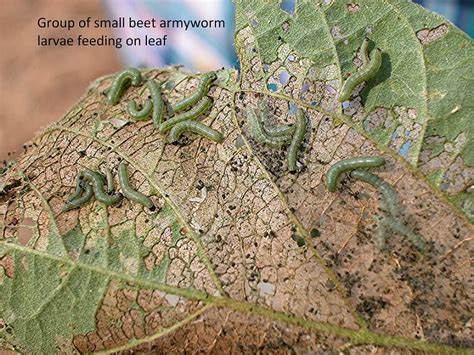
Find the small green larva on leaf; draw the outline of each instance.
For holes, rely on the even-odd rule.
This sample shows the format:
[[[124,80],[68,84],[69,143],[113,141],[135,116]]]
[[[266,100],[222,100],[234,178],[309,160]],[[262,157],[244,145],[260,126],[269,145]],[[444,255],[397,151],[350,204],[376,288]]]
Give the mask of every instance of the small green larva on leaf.
[[[175,103],[171,106],[174,113],[184,110],[198,102],[199,100],[207,94],[212,84],[217,78],[216,72],[209,72],[202,75],[200,82],[195,92],[191,96],[187,97],[180,101]]]
[[[368,46],[369,42],[368,38],[364,38],[362,45],[361,44],[360,52],[362,60],[364,66],[368,64],[370,60],[370,59],[368,55]]]
[[[107,94],[108,102],[111,106],[117,104],[121,96],[126,88],[131,84],[135,86],[139,86],[142,82],[142,77],[140,71],[134,68],[128,68],[117,74]]]
[[[79,172],[79,176],[83,178],[83,180],[87,180],[92,186],[94,193],[95,198],[100,202],[108,206],[118,204],[122,199],[122,195],[119,193],[115,193],[111,195],[105,192],[104,187],[104,177],[100,174],[89,169]]]
[[[169,139],[170,143],[176,142],[183,133],[187,132],[191,132],[199,135],[204,137],[208,139],[219,143],[222,142],[223,138],[222,134],[219,132],[199,122],[192,121],[188,120],[189,121],[184,121],[180,122],[173,126],[171,130],[169,135]]]
[[[374,76],[380,68],[382,61],[382,57],[380,48],[376,48],[371,51],[369,62],[362,65],[361,69],[349,77],[345,82],[340,92],[338,100],[339,102],[343,102],[349,99],[352,92],[355,87],[361,83],[368,80]],[[368,42],[364,41],[361,50],[367,50]],[[367,55],[363,53],[362,55],[363,61],[366,61],[365,56]]]
[[[190,110],[183,113],[175,116],[168,120],[162,123],[159,127],[159,132],[164,133],[170,129],[176,124],[183,121],[194,119],[198,117],[207,111],[212,105],[212,101],[209,97],[205,96]]]
[[[80,197],[83,193],[82,180],[83,179],[78,176],[76,176],[76,182],[75,191],[67,200],[67,201],[71,201],[76,199]]]
[[[403,223],[398,219],[392,218],[394,217],[383,216],[380,222],[389,227],[394,231],[404,236],[417,248],[421,251],[425,250],[426,245],[424,240],[418,235],[411,230],[407,225]]]
[[[382,165],[385,163],[385,159],[382,157],[361,156],[339,161],[333,164],[328,171],[326,177],[326,184],[328,191],[332,192],[336,192],[336,186],[339,178],[342,173],[353,170],[361,168],[377,167]]]
[[[377,216],[376,219],[377,224],[375,232],[375,240],[377,247],[382,251],[386,245],[386,231],[387,227],[400,234],[408,238],[410,242],[414,244],[419,250],[424,250],[425,246],[425,243],[423,239],[404,224],[400,219],[400,208],[398,202],[398,196],[394,188],[377,176],[366,171],[360,170],[353,170],[350,175],[356,179],[370,184],[377,188],[382,196],[380,203],[380,208],[382,211],[382,215]]]
[[[150,209],[154,207],[153,201],[148,197],[141,193],[133,189],[130,185],[126,165],[124,161],[119,164],[118,173],[119,183],[122,190],[123,195],[128,199],[132,201],[136,202]]]
[[[378,249],[383,251],[386,247],[386,237],[387,231],[386,224],[382,221],[383,217],[378,215],[374,217],[376,222],[375,235],[375,243]]]
[[[361,181],[368,183],[375,187],[381,194],[383,198],[384,204],[380,206],[388,211],[392,217],[397,218],[400,216],[400,209],[398,201],[398,196],[396,190],[389,184],[377,176],[373,174],[366,171],[360,170],[355,170],[350,173],[352,178]]]
[[[150,100],[146,100],[144,104],[143,105],[142,109],[139,110],[135,101],[131,99],[128,103],[128,107],[127,109],[128,113],[134,120],[139,121],[146,120],[149,116],[153,108],[152,102]]]
[[[272,137],[265,132],[263,125],[261,121],[253,109],[247,106],[246,109],[246,113],[247,121],[249,128],[250,135],[259,143],[269,146],[273,148],[279,148],[289,144],[291,140],[292,136],[278,136]]]
[[[63,208],[63,212],[65,212],[80,207],[89,201],[90,201],[93,196],[93,191],[92,187],[89,183],[85,183],[81,182],[81,186],[82,185],[84,185],[84,188],[81,187],[81,195],[77,196],[73,198],[70,197]]]
[[[161,124],[162,124],[164,115],[165,107],[161,94],[161,82],[159,85],[154,79],[150,79],[152,80],[147,81],[147,87],[150,92],[152,99],[153,111],[152,116],[152,120],[154,127],[158,129]]]
[[[289,141],[291,141],[291,136],[293,135],[296,128],[295,125],[288,125],[272,126],[268,125],[268,121],[270,113],[269,112],[268,107],[263,101],[259,104],[259,108],[261,113],[262,121],[261,119],[263,130],[268,137],[285,137]]]
[[[278,137],[285,137],[285,139],[292,136],[294,134],[296,127],[295,125],[287,125],[273,126],[269,126],[265,124],[263,124],[263,129],[267,135],[273,138]]]
[[[306,133],[306,119],[304,113],[302,109],[298,109],[296,117],[297,118],[295,131],[293,135],[291,143],[289,147],[288,154],[288,168],[291,173],[296,170],[297,155]]]
[[[107,167],[105,168],[106,172],[107,190],[108,193],[112,193],[114,191],[113,180],[113,176],[111,170]]]

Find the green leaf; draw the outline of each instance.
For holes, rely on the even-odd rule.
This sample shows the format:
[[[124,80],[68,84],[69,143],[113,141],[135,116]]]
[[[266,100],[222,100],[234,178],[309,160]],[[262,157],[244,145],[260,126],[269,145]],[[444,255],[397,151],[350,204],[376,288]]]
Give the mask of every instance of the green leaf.
[[[471,39],[445,20],[407,1],[336,1],[298,1],[294,13],[286,13],[276,1],[236,1],[235,41],[242,71],[222,70],[209,93],[213,100],[212,110],[198,120],[223,133],[225,140],[219,144],[187,133],[180,145],[173,145],[148,122],[129,122],[127,103],[130,98],[142,103],[147,94],[146,85],[129,88],[116,106],[109,106],[103,93],[111,86],[113,75],[97,79],[84,96],[63,118],[37,135],[34,146],[0,176],[0,348],[27,353],[118,351],[167,352],[311,352],[336,351],[375,352],[383,347],[434,352],[463,351],[473,346],[470,330],[470,285],[469,252],[473,229],[466,216],[472,218],[472,109],[473,48]],[[378,203],[377,190],[344,178],[335,194],[327,191],[323,181],[329,167],[338,160],[359,155],[383,155],[388,163],[375,173],[394,186],[399,195],[405,223],[425,240],[428,246],[422,253],[395,232],[387,241],[388,250],[378,251],[373,239]],[[93,201],[73,211],[61,212],[66,198],[72,193],[78,171],[88,168],[105,172],[106,166],[115,172],[121,160],[127,161],[132,185],[154,200],[155,211],[127,200],[112,208]],[[247,107],[257,108],[264,101],[278,124],[294,123],[296,109],[303,109],[309,128],[297,157],[299,170],[291,175],[286,168],[287,149],[268,148],[253,140],[245,114]],[[355,89],[349,104],[341,105],[336,98],[344,80],[362,64],[358,52],[365,36],[382,51],[382,67],[373,79]],[[163,93],[171,103],[191,94],[198,82],[196,76],[173,68],[141,71],[144,78],[166,82]]]

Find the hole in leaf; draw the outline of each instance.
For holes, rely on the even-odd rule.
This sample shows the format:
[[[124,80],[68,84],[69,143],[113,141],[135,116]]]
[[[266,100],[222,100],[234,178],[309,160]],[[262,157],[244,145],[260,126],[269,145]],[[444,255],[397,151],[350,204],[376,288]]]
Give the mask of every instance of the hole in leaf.
[[[281,72],[279,76],[279,80],[282,85],[286,85],[288,83],[290,76],[288,72],[284,71],[282,72]]]
[[[267,88],[269,91],[276,92],[277,90],[277,85],[273,83],[269,83],[268,85],[267,83]]]
[[[404,157],[406,157],[408,155],[409,149],[412,143],[412,141],[411,140],[407,140],[402,146],[399,151],[399,154]]]
[[[297,107],[297,106],[292,103],[289,103],[289,114],[293,115],[296,114],[298,108]]]
[[[281,9],[291,15],[293,15],[295,11],[296,0],[283,0],[280,5]]]

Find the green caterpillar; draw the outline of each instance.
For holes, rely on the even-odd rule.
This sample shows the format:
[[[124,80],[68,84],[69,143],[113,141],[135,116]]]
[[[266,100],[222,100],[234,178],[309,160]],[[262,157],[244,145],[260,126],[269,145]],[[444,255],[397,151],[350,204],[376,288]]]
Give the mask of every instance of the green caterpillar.
[[[184,110],[198,102],[202,98],[207,94],[212,84],[217,78],[216,72],[210,72],[202,75],[201,80],[195,92],[190,96],[181,100],[181,101],[175,103],[171,106],[174,113]]]
[[[106,169],[106,175],[107,187],[107,191],[109,194],[113,192],[114,189],[113,184],[113,176],[111,171],[107,166]]]
[[[88,169],[80,172],[79,177],[83,179],[84,181],[88,181],[91,185],[94,193],[95,198],[100,202],[108,206],[118,204],[122,199],[122,195],[119,193],[115,193],[110,195],[104,191],[104,177],[100,174]]]
[[[302,109],[298,109],[297,114],[297,119],[296,126],[288,152],[288,168],[290,172],[295,171],[296,169],[297,155],[306,132],[306,120]]]
[[[368,64],[370,60],[369,56],[368,55],[368,46],[369,42],[368,38],[364,38],[360,51],[362,59],[363,65],[364,66]]]
[[[279,148],[289,144],[291,140],[291,135],[276,135],[272,136],[266,132],[261,121],[257,116],[254,110],[250,107],[246,107],[246,113],[249,129],[251,135],[257,142],[262,144],[267,145],[273,148]]]
[[[136,102],[133,100],[128,101],[128,106],[127,110],[129,115],[137,121],[146,120],[149,116],[153,108],[152,102],[150,100],[146,100],[141,110],[138,110]]]
[[[133,189],[130,185],[126,165],[124,161],[119,164],[118,173],[119,182],[123,195],[130,200],[138,203],[150,209],[154,207],[153,201],[148,197],[141,193]]]
[[[383,216],[381,222],[390,227],[394,231],[404,236],[414,245],[421,251],[425,249],[426,245],[424,240],[420,236],[415,233],[403,223],[399,220],[388,216]]]
[[[88,202],[92,198],[93,194],[97,200],[102,203],[109,206],[119,203],[123,196],[119,193],[109,194],[104,191],[104,187],[105,181],[103,175],[88,169],[87,170],[81,171],[76,178],[76,186],[75,191],[68,199],[62,211],[68,211],[72,209],[77,208]],[[108,190],[113,190],[113,183],[108,172],[107,179]]]
[[[152,98],[153,106],[152,120],[154,127],[158,129],[161,124],[162,124],[164,115],[165,107],[163,100],[161,96],[161,84],[158,84],[153,78],[147,82],[147,86],[149,91]]]
[[[170,132],[169,139],[170,143],[176,142],[183,133],[188,131],[202,136],[218,143],[222,142],[223,138],[222,134],[219,132],[199,122],[191,121],[183,121],[178,123],[173,126]]]
[[[269,115],[268,106],[262,102],[259,106],[263,119],[262,126],[263,130],[268,136],[273,138],[278,137],[287,137],[289,142],[295,130],[295,125],[268,126],[266,123]]]
[[[338,179],[342,173],[360,168],[378,167],[386,163],[383,157],[364,156],[360,156],[356,157],[339,161],[333,164],[328,171],[326,177],[326,185],[329,192],[335,192]]]
[[[368,41],[369,40],[365,39],[361,47],[363,65],[362,65],[361,69],[347,79],[342,87],[338,101],[343,102],[349,99],[352,92],[355,87],[361,83],[368,80],[374,76],[380,68],[382,61],[381,50],[378,48],[373,49],[370,53],[370,60],[367,56],[368,45]]]
[[[170,119],[162,123],[159,127],[159,132],[164,133],[170,129],[176,124],[183,121],[194,119],[198,117],[207,111],[212,105],[212,101],[209,97],[205,96],[199,101],[197,105],[190,110],[185,112]]]
[[[119,100],[125,89],[131,84],[135,86],[139,86],[142,82],[142,77],[140,71],[134,68],[128,68],[117,74],[112,84],[112,85],[107,94],[108,103],[111,105],[115,105]]]
[[[387,227],[404,236],[420,250],[424,250],[425,246],[424,240],[404,224],[400,219],[400,210],[398,202],[398,197],[396,191],[387,183],[377,176],[365,171],[355,170],[351,172],[351,177],[370,184],[377,188],[382,196],[380,207],[384,214],[376,217],[377,224],[375,232],[376,244],[379,249],[383,250],[386,245],[385,236]]]
[[[86,203],[90,201],[93,196],[93,190],[91,185],[87,183],[83,184],[82,180],[78,178],[76,180],[76,192],[68,198],[67,202],[63,208],[63,213],[73,209],[78,208]]]
[[[94,192],[91,185],[87,183],[84,184],[84,190],[81,186],[80,191],[80,195],[75,197],[76,198],[71,198],[74,196],[71,196],[64,206],[63,208],[63,212],[66,212],[71,210],[75,208],[78,208],[90,201],[92,197],[94,194]]]
[[[373,174],[366,171],[359,170],[355,170],[351,172],[351,177],[358,180],[368,183],[375,187],[380,192],[383,197],[383,204],[381,204],[381,208],[388,211],[392,217],[398,218],[400,215],[400,210],[398,202],[398,197],[396,192],[394,188],[389,184],[377,176]]]

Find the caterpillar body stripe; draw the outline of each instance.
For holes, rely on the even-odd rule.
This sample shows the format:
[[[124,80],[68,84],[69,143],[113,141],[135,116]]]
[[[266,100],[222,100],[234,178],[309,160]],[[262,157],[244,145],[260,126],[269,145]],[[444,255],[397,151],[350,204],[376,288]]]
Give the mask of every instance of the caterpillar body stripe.
[[[253,109],[249,107],[246,107],[246,111],[247,121],[249,126],[249,130],[251,135],[257,142],[262,144],[267,145],[273,148],[279,148],[285,145],[288,145],[291,140],[291,136],[281,136],[271,137],[266,133],[260,120]]]
[[[177,115],[170,119],[162,123],[159,127],[159,132],[164,133],[170,129],[176,124],[183,121],[197,118],[208,110],[212,106],[212,101],[209,97],[205,96],[190,110],[183,113],[179,115]]]
[[[336,192],[336,186],[339,178],[342,173],[353,170],[361,168],[377,167],[382,165],[385,163],[385,159],[382,157],[364,156],[356,157],[339,161],[333,164],[328,171],[326,177],[326,184],[328,191],[332,192]]]
[[[153,202],[150,198],[139,192],[133,189],[130,185],[126,165],[124,161],[119,164],[118,171],[118,176],[119,182],[123,195],[130,200],[138,203],[150,209],[154,206]]]
[[[370,55],[370,59],[367,64],[363,65],[361,69],[349,77],[345,82],[341,90],[340,95],[338,99],[339,102],[343,102],[349,99],[352,92],[355,87],[361,83],[368,80],[374,76],[380,68],[382,60],[381,49],[376,48],[371,51]]]
[[[114,80],[107,94],[108,103],[111,105],[115,105],[119,100],[121,96],[127,87],[131,84],[138,87],[142,82],[142,77],[140,71],[135,68],[127,68],[116,75]]]
[[[158,84],[155,79],[150,79],[152,80],[147,81],[147,87],[150,92],[152,99],[153,112],[152,115],[152,120],[154,127],[158,129],[161,124],[162,124],[164,115],[165,107],[161,94],[161,84]]]
[[[189,121],[183,121],[178,123],[173,126],[170,132],[169,139],[170,143],[176,142],[183,133],[187,132],[191,132],[199,135],[219,143],[222,142],[223,138],[222,134],[219,132],[199,122],[192,121],[188,120]]]
[[[136,102],[133,100],[128,101],[128,105],[127,109],[128,113],[133,119],[137,121],[146,120],[149,116],[152,111],[153,107],[152,103],[150,100],[146,100],[141,110],[138,109],[137,106]]]
[[[199,84],[196,90],[192,95],[177,102],[172,105],[171,107],[174,113],[184,110],[198,102],[199,100],[207,94],[212,84],[217,78],[216,72],[210,72],[203,75],[202,76]]]
[[[87,170],[81,171],[79,175],[84,180],[89,182],[92,186],[95,198],[100,202],[108,206],[113,205],[119,203],[122,199],[122,194],[116,193],[110,195],[105,192],[104,187],[104,177],[100,174],[91,170]]]
[[[288,168],[290,172],[295,171],[296,169],[297,155],[306,132],[306,121],[304,113],[302,109],[298,109],[296,117],[297,117],[295,132],[294,132],[288,152]]]
[[[387,211],[392,217],[397,218],[400,216],[400,210],[398,202],[398,196],[394,188],[389,184],[377,176],[373,174],[366,171],[359,170],[355,170],[351,172],[351,177],[358,180],[368,183],[375,187],[381,194],[384,200],[385,205],[380,206],[386,206]]]
[[[63,212],[64,212],[77,208],[81,207],[84,204],[90,201],[93,196],[93,190],[92,186],[88,183],[84,183],[84,184],[81,181],[81,185],[83,184],[85,188],[80,187],[81,193],[81,195],[74,198],[69,198],[64,207],[63,208]]]

